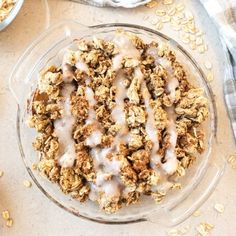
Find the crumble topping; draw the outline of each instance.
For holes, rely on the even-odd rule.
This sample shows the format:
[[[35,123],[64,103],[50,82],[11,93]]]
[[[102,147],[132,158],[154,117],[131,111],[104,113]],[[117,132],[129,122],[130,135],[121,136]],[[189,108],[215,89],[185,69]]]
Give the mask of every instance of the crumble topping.
[[[31,113],[28,122],[29,127],[37,129],[38,135],[33,143],[34,149],[40,152],[40,159],[36,168],[51,181],[57,183],[63,192],[82,202],[88,200],[96,201],[103,210],[108,213],[114,213],[123,206],[137,203],[142,195],[149,195],[157,202],[161,202],[171,189],[180,189],[181,185],[177,179],[183,177],[196,158],[197,154],[204,151],[204,133],[201,129],[201,123],[208,118],[208,102],[204,95],[203,89],[195,87],[189,83],[188,78],[183,66],[177,61],[175,53],[166,46],[157,42],[145,43],[138,36],[119,30],[112,40],[105,40],[95,38],[91,41],[81,40],[75,40],[76,49],[66,51],[61,66],[51,65],[41,72],[39,81],[33,97]]]

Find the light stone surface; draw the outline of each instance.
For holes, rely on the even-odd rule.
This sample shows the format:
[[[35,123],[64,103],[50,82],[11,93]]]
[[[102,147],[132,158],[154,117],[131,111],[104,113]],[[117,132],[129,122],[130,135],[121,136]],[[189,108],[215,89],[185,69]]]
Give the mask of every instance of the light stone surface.
[[[4,221],[0,217],[0,236],[7,236],[75,236],[90,236],[110,235],[114,236],[151,235],[166,236],[169,229],[148,222],[126,225],[103,225],[83,220],[64,211],[48,200],[33,183],[32,188],[26,188],[21,182],[29,177],[21,159],[17,144],[15,123],[17,107],[13,97],[8,88],[8,78],[16,62],[28,45],[49,25],[57,22],[62,19],[74,19],[86,25],[113,22],[124,22],[143,25],[149,27],[154,27],[142,18],[147,14],[153,15],[153,11],[144,7],[129,10],[108,8],[100,9],[67,1],[57,0],[48,0],[51,16],[51,20],[45,16],[46,9],[44,0],[26,0],[21,12],[10,26],[0,33],[0,128],[1,132],[0,139],[0,170],[5,172],[0,179],[0,211],[9,210],[14,222],[11,228],[6,227]],[[219,123],[219,139],[221,143],[223,156],[227,158],[228,154],[236,153],[236,149],[224,103],[222,81],[223,83],[224,54],[215,27],[211,23],[205,12],[198,2],[185,0],[187,7],[193,11],[197,22],[206,34],[209,45],[209,51],[203,55],[189,51],[204,69],[204,63],[207,59],[211,61],[214,69],[215,79],[211,84],[216,98]],[[234,236],[236,231],[235,219],[236,215],[236,191],[235,184],[236,170],[227,166],[225,173],[215,191],[200,209],[201,213],[199,217],[191,217],[179,227],[190,225],[191,231],[186,235],[195,235],[194,227],[202,221],[214,224],[215,228],[211,231],[211,235]],[[215,203],[220,203],[225,206],[225,210],[221,215],[214,210]],[[176,33],[165,26],[162,32],[175,38]]]

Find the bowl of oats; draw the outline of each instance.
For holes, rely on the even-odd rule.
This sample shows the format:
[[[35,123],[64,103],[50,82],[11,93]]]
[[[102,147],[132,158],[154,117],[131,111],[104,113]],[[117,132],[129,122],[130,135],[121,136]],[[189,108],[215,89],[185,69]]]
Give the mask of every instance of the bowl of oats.
[[[223,171],[224,164],[217,141],[217,118],[214,98],[203,72],[196,62],[176,41],[156,31],[140,26],[125,24],[109,24],[87,27],[73,21],[64,21],[49,29],[28,48],[15,67],[10,79],[10,88],[18,103],[17,124],[17,137],[22,158],[28,171],[34,182],[45,195],[60,207],[77,216],[98,222],[115,224],[137,222],[147,220],[168,225],[178,224],[188,217],[205,201],[216,185]]]
[[[0,0],[0,31],[7,27],[15,18],[19,12],[24,2],[24,0]]]

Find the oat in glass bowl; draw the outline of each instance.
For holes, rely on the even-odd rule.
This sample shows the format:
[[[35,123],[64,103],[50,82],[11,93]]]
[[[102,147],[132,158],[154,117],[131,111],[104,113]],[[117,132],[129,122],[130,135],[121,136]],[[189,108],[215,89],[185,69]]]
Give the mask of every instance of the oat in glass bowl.
[[[171,225],[179,223],[188,217],[207,197],[212,191],[223,171],[224,163],[216,144],[216,111],[212,94],[201,69],[194,60],[177,42],[158,32],[139,26],[123,24],[111,24],[86,27],[72,21],[66,21],[55,26],[43,34],[25,53],[13,72],[10,81],[10,87],[18,102],[17,128],[20,150],[27,169],[36,184],[52,201],[73,214],[96,221],[106,223],[126,223],[146,220]]]

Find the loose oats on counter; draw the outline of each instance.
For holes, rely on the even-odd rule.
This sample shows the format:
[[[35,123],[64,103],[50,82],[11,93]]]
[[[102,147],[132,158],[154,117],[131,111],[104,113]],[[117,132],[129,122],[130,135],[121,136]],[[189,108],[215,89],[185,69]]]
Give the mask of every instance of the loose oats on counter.
[[[196,236],[209,236],[210,234],[209,235],[210,231],[214,228],[214,225],[204,222],[200,223],[196,228],[197,232]]]
[[[33,185],[32,184],[29,180],[24,180],[23,183],[24,186],[28,188],[29,188]]]
[[[2,212],[2,217],[4,220],[8,220],[10,218],[10,214],[9,211],[6,210]]]
[[[225,209],[224,205],[217,203],[216,203],[214,207],[217,212],[219,213],[223,213]]]
[[[194,17],[193,13],[185,8],[185,5],[181,3],[176,3],[172,0],[164,0],[157,3],[159,4],[152,7],[157,7],[154,13],[152,13],[143,19],[149,20],[151,24],[156,28],[154,29],[161,30],[165,24],[170,24],[171,28],[175,31],[179,32],[179,37],[181,41],[185,44],[189,45],[192,50],[197,50],[201,54],[205,53],[208,49],[203,36],[203,32],[197,27]]]
[[[6,221],[6,226],[8,227],[12,227],[13,223],[13,218],[12,220],[11,218]]]
[[[16,0],[0,0],[0,23],[7,18],[7,17],[13,8],[16,2]]]
[[[193,214],[193,216],[197,217],[201,215],[201,212],[198,210],[196,210]]]
[[[91,41],[79,40],[75,41],[77,49],[67,51],[60,66],[51,65],[41,72],[37,87],[34,93],[31,110],[31,114],[28,120],[29,127],[37,129],[38,135],[33,143],[34,149],[40,152],[40,158],[37,169],[51,181],[58,184],[63,192],[82,202],[90,200],[98,203],[101,209],[108,213],[114,213],[123,206],[137,203],[142,195],[148,195],[157,202],[162,201],[168,192],[174,189],[181,189],[179,179],[185,175],[187,169],[192,165],[198,154],[203,152],[204,133],[201,128],[201,124],[208,118],[208,102],[204,95],[204,90],[193,86],[189,82],[189,77],[184,68],[177,60],[174,52],[165,45],[158,42],[145,43],[138,37],[119,30],[111,41],[95,38]],[[164,1],[168,4],[172,1]]]
[[[228,158],[228,160],[227,161],[230,166],[234,169],[236,169],[236,154],[231,154]]]

